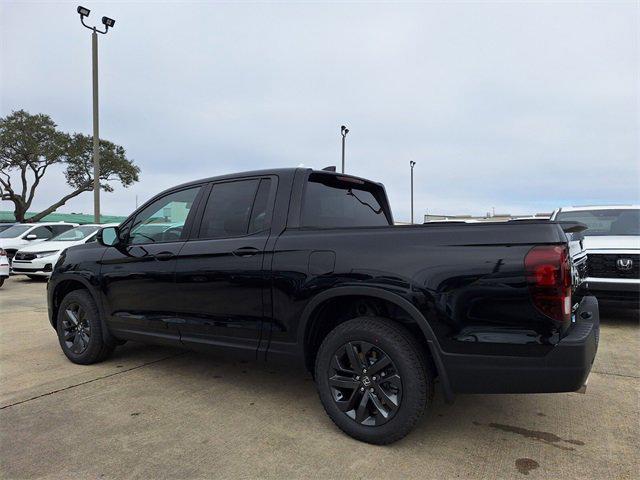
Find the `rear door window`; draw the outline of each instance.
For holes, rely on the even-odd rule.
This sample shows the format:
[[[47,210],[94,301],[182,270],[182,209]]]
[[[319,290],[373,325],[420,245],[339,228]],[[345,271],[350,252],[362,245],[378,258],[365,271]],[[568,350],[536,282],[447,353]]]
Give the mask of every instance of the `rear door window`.
[[[262,231],[269,228],[268,210],[269,204],[268,204],[271,187],[271,179],[262,179],[260,182],[252,210],[252,213],[250,219],[248,233],[250,234]]]
[[[262,183],[260,179],[250,179],[213,184],[204,212],[198,238],[206,239],[238,237],[259,231],[263,229],[266,215],[266,205],[268,197],[268,184],[259,189]]]

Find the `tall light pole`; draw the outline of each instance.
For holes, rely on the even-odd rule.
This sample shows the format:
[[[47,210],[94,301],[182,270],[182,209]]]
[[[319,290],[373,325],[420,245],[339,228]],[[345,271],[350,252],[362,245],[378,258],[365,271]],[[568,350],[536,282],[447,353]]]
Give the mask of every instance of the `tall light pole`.
[[[100,223],[100,163],[99,140],[98,92],[98,33],[102,34],[106,34],[109,28],[115,26],[115,20],[107,17],[103,16],[101,21],[105,28],[104,31],[100,30],[95,26],[92,27],[87,25],[84,20],[90,15],[90,10],[81,6],[77,6],[77,12],[80,16],[82,25],[92,31],[92,74],[93,96],[93,153],[94,175],[93,187],[94,193],[94,223]]]
[[[413,189],[414,181],[414,167],[416,163],[415,161],[410,161],[411,175],[411,224],[415,223],[414,222],[414,187]]]
[[[342,146],[342,173],[345,173],[345,145],[346,135],[349,133],[349,129],[344,125],[341,126]]]

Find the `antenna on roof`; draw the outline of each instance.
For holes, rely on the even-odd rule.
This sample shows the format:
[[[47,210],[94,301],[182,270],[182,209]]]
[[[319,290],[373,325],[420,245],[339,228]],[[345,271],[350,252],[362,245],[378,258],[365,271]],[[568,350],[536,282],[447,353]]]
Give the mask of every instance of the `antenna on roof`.
[[[336,166],[328,166],[324,168],[321,170],[324,171],[336,172]]]

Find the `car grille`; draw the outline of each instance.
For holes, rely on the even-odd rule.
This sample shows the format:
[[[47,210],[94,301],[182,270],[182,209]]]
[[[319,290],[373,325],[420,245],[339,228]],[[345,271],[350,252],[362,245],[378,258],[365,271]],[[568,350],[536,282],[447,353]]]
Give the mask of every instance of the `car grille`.
[[[588,271],[589,277],[605,278],[638,279],[640,276],[640,255],[636,254],[588,254]],[[621,268],[618,264],[618,260],[625,260],[629,258],[632,262],[631,268],[627,269]]]
[[[25,261],[29,260],[33,260],[38,257],[33,253],[19,252],[17,252],[13,258],[15,260],[25,260]]]

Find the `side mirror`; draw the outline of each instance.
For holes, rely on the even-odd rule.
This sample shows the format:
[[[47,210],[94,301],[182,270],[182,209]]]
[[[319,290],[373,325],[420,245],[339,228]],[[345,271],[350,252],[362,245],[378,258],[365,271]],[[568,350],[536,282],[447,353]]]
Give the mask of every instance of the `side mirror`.
[[[29,234],[24,238],[27,240],[34,240],[38,238],[36,234]]]
[[[97,240],[101,245],[106,246],[114,246],[120,243],[119,232],[118,227],[105,227],[100,230],[97,234]]]

